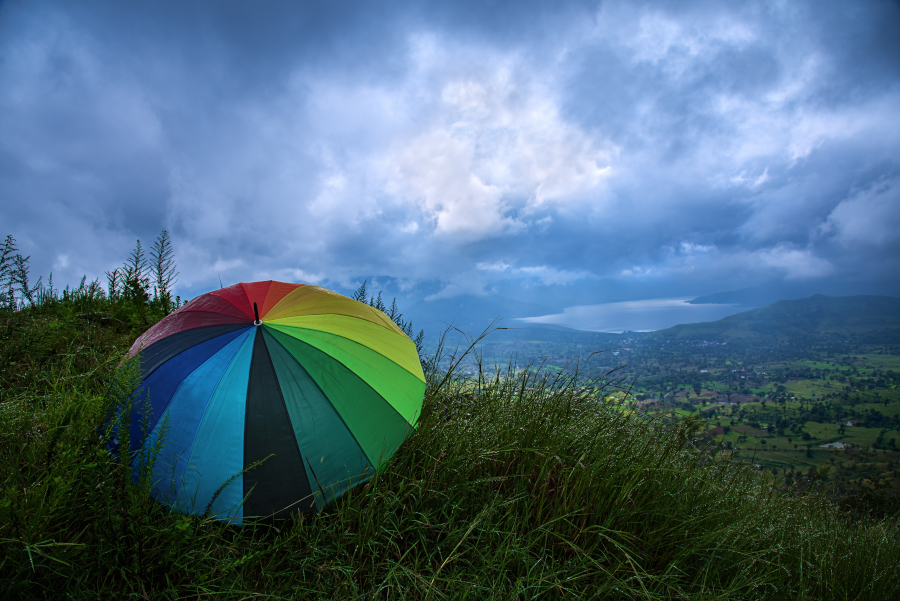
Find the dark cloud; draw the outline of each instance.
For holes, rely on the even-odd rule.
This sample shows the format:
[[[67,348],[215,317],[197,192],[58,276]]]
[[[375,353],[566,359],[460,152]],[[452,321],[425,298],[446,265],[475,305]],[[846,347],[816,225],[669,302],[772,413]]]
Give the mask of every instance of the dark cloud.
[[[900,10],[895,2],[716,3],[621,2],[317,3],[175,2],[10,2],[0,5],[0,217],[42,274],[54,269],[56,281],[100,275],[121,261],[138,236],[147,243],[164,227],[174,233],[184,294],[193,295],[219,282],[268,277],[318,282],[345,289],[373,275],[406,299],[497,291],[555,304],[708,293],[770,281],[805,282],[824,289],[849,279],[873,289],[890,280],[897,267],[900,157]]]

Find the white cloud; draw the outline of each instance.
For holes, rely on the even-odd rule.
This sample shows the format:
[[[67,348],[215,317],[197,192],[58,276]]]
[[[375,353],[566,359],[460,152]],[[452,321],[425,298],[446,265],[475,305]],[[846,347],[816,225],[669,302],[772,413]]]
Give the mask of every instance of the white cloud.
[[[892,179],[878,182],[874,185],[844,200],[832,211],[822,229],[824,233],[833,232],[836,238],[844,245],[866,245],[879,246],[897,240],[900,232],[900,179]]]
[[[476,263],[476,270],[497,273],[504,273],[508,277],[536,279],[545,285],[552,285],[557,284],[564,285],[585,278],[593,277],[593,274],[585,270],[561,270],[547,265],[515,267],[505,261],[499,261],[492,263]]]
[[[788,147],[789,157],[793,162],[807,157],[827,142],[852,138],[865,132],[880,133],[884,127],[889,126],[884,121],[885,115],[892,113],[893,125],[897,125],[898,110],[894,107],[877,107],[872,104],[881,104],[881,99],[876,103],[869,103],[869,106],[861,106],[840,110],[804,110],[793,116],[793,122],[790,129],[790,143]]]
[[[636,280],[678,274],[685,274],[700,269],[708,269],[722,258],[718,248],[715,244],[704,244],[688,241],[682,241],[678,244],[673,246],[666,246],[660,249],[661,258],[658,262],[651,264],[635,265],[619,270],[616,275],[621,278]]]
[[[755,177],[748,175],[746,170],[742,170],[738,175],[731,178],[730,182],[735,185],[746,186],[747,188],[754,189],[759,187],[768,182],[770,178],[767,166],[764,171],[759,176]]]
[[[535,219],[547,218],[536,213],[549,207],[575,202],[598,189],[611,172],[608,152],[600,148],[591,136],[562,119],[548,73],[530,72],[512,56],[479,53],[477,66],[447,77],[445,64],[457,65],[473,51],[430,39],[420,52],[417,76],[428,82],[438,79],[440,83],[416,90],[431,111],[419,127],[393,144],[385,163],[390,170],[387,191],[416,204],[439,237],[466,242],[523,231]]]
[[[498,261],[493,263],[485,263],[481,262],[476,264],[476,269],[482,271],[486,271],[503,272],[508,270],[512,267],[510,264],[502,261]]]
[[[390,230],[432,244],[459,248],[476,241],[516,234],[553,223],[552,210],[579,210],[583,203],[596,204],[610,175],[610,153],[616,150],[562,117],[554,64],[544,70],[526,63],[513,52],[497,52],[432,35],[418,34],[410,36],[409,68],[402,78],[379,85],[371,80],[323,79],[302,71],[293,74],[282,98],[247,111],[259,139],[254,145],[277,167],[275,197],[265,202],[282,210],[282,220],[302,222],[305,213],[315,221],[317,238],[345,237],[348,231],[363,234],[379,220],[390,221]],[[291,155],[312,155],[319,166],[316,195],[309,200],[291,199]],[[273,172],[273,167],[234,165],[239,171]],[[309,114],[298,114],[298,102]]]
[[[462,278],[459,282],[450,283],[437,293],[424,297],[425,302],[464,295],[485,296],[487,293],[484,282],[477,279],[470,279]]]
[[[524,267],[516,270],[516,273],[526,277],[537,278],[543,285],[563,285],[571,283],[578,280],[588,278],[594,276],[588,270],[559,270],[549,266],[537,266],[535,267]]]
[[[220,258],[214,262],[210,268],[214,272],[219,273],[241,267],[246,263],[240,259],[230,259],[228,260]]]
[[[485,181],[472,171],[472,149],[464,140],[456,139],[447,131],[431,131],[420,136],[414,141],[404,146],[394,157],[396,174],[391,190],[408,198],[419,205],[426,219],[432,223],[436,234],[459,238],[466,241],[492,237],[520,230],[524,224],[506,215],[509,208],[503,199],[502,188]]]
[[[68,267],[70,262],[68,254],[58,254],[56,259],[53,263],[53,269],[58,271],[64,269]]]
[[[660,11],[648,12],[640,17],[636,35],[623,39],[624,45],[632,50],[632,60],[639,62],[662,63],[666,69],[673,74],[680,75],[688,66],[690,62],[709,55],[725,45],[735,48],[740,48],[756,39],[757,35],[748,23],[735,20],[725,15],[719,15],[698,19],[701,23],[672,19]]]
[[[812,250],[797,248],[787,244],[781,244],[773,248],[759,250],[749,254],[750,266],[754,267],[753,262],[760,262],[758,266],[774,268],[781,271],[787,280],[797,280],[812,279],[828,275],[833,272],[833,265],[827,260],[816,256]]]
[[[785,243],[753,251],[737,250],[722,250],[714,245],[704,245],[683,241],[678,247],[663,247],[659,261],[642,265],[634,265],[618,272],[619,277],[632,280],[673,276],[683,277],[690,274],[706,278],[716,278],[733,277],[737,274],[768,276],[774,271],[786,279],[793,280],[813,279],[831,274],[835,268],[828,260],[818,256],[810,248],[801,248]]]
[[[308,284],[318,284],[324,281],[326,278],[325,274],[306,271],[301,269],[293,269],[288,268],[271,271],[264,271],[257,274],[256,278],[259,280],[265,280],[272,279],[277,281],[294,282],[300,282]]]
[[[489,293],[488,287],[491,282],[495,282],[499,279],[513,279],[522,280],[526,283],[535,282],[545,286],[558,285],[566,285],[581,279],[596,277],[587,270],[561,270],[547,265],[516,267],[502,260],[490,263],[482,262],[476,264],[474,272],[464,273],[456,277],[441,290],[437,293],[426,297],[427,301],[464,295],[472,295],[481,296]]]
[[[706,245],[684,241],[680,245],[681,253],[685,255],[692,255],[700,253],[708,253],[717,250],[717,247],[713,244]]]

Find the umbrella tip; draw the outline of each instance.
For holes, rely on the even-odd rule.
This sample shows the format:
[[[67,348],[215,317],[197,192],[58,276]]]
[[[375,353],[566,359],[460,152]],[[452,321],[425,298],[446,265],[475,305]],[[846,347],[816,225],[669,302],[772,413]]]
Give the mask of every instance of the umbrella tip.
[[[260,325],[261,323],[259,316],[258,308],[256,302],[254,302],[253,305],[254,312],[255,318],[254,324],[256,325]]]

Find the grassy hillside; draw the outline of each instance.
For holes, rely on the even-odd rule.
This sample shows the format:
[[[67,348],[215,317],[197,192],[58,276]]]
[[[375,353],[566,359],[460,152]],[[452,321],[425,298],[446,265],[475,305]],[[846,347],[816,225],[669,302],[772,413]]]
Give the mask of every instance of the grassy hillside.
[[[856,521],[828,503],[807,480],[804,494],[772,487],[765,477],[700,442],[698,422],[653,420],[609,399],[614,387],[594,382],[600,394],[585,394],[576,378],[511,371],[489,380],[479,373],[468,379],[431,367],[421,424],[378,478],[351,492],[319,515],[234,528],[210,518],[172,513],[149,498],[149,481],[135,483],[107,452],[97,430],[106,411],[128,395],[111,380],[126,348],[144,326],[136,316],[130,326],[119,306],[97,295],[6,311],[0,317],[0,350],[3,358],[0,409],[0,593],[3,598],[56,598],[63,592],[72,598],[297,598],[481,599],[602,597],[612,599],[893,599],[900,593],[900,536],[895,519]]]
[[[736,314],[714,322],[679,325],[647,335],[649,339],[699,339],[724,341],[757,342],[790,341],[830,335],[843,336],[852,335],[865,336],[892,341],[900,340],[900,298],[881,296],[862,296],[832,297],[817,295],[804,299],[779,301],[764,307]]]

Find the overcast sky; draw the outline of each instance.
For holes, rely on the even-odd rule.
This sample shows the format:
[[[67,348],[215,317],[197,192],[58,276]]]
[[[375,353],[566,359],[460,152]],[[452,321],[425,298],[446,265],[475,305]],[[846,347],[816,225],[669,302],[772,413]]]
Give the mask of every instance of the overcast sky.
[[[700,295],[776,281],[830,289],[845,281],[848,293],[889,289],[900,267],[900,7],[897,2],[490,2],[46,2],[12,0],[0,4],[0,233],[15,236],[37,275],[53,272],[56,283],[98,276],[122,262],[139,237],[147,247],[164,227],[174,236],[180,292],[189,297],[224,284],[263,279],[316,283],[344,291],[372,277],[407,301],[496,292],[560,306],[604,301]]]

